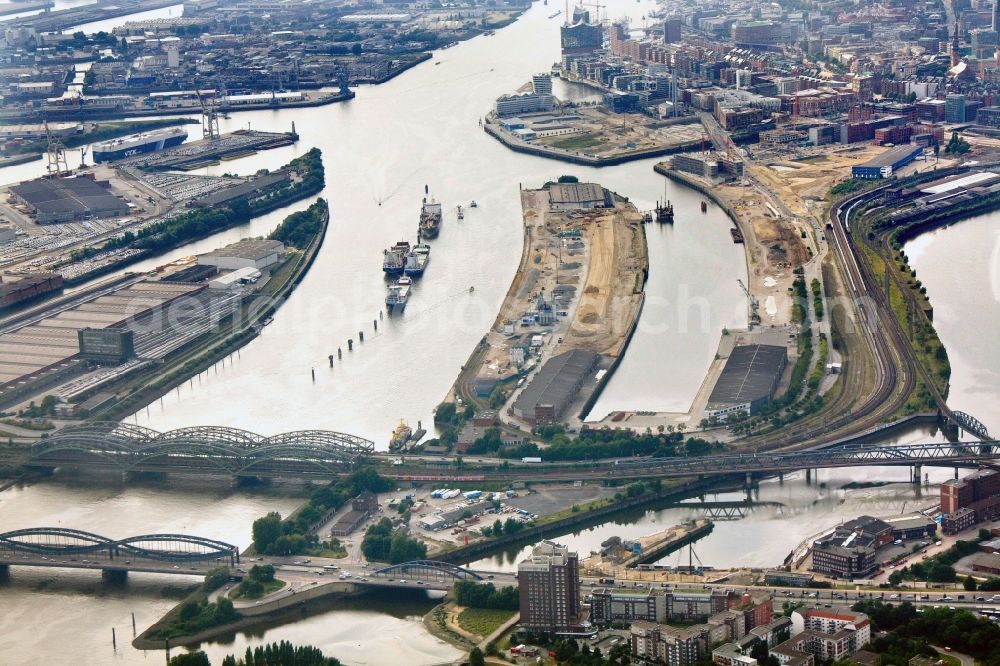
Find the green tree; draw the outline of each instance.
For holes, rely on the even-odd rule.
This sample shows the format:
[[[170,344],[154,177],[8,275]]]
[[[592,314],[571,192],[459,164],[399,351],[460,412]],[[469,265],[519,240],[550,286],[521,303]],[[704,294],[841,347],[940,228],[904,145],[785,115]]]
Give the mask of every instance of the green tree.
[[[963,581],[963,586],[965,590],[970,591],[976,591],[977,587],[976,581],[969,574]]]
[[[186,653],[174,656],[168,661],[168,666],[212,666],[206,653],[202,651],[195,651],[197,652]]]
[[[477,646],[472,649],[469,655],[469,666],[485,666],[485,659],[484,654],[481,649]]]
[[[282,534],[282,530],[281,515],[276,512],[270,512],[265,516],[254,521],[252,529],[254,549],[259,553],[268,553],[271,548]]]

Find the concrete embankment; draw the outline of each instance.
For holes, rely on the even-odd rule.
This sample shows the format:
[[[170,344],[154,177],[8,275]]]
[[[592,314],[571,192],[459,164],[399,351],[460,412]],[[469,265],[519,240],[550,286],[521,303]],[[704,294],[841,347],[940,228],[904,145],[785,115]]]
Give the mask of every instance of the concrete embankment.
[[[700,142],[695,141],[673,145],[661,148],[643,150],[603,157],[594,157],[552,149],[526,143],[508,136],[504,131],[494,124],[484,123],[483,127],[485,131],[513,151],[562,161],[585,166],[601,167],[622,164],[627,162],[672,154],[691,150],[699,146]]]

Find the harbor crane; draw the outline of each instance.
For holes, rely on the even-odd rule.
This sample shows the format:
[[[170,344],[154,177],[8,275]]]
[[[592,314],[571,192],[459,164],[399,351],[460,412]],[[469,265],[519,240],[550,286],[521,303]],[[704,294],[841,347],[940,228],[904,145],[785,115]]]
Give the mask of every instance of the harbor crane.
[[[742,280],[738,278],[737,281],[748,300],[750,307],[751,314],[750,312],[749,328],[752,329],[754,325],[760,325],[759,302],[752,294]]]
[[[207,106],[202,96],[202,91],[196,80],[195,84],[196,92],[202,113],[202,135],[203,139],[218,139],[220,134],[218,116],[215,107],[210,102]]]
[[[57,137],[53,136],[50,130],[47,119],[44,119],[44,125],[47,142],[47,172],[50,178],[58,178],[65,174],[69,173],[68,163],[65,146]]]

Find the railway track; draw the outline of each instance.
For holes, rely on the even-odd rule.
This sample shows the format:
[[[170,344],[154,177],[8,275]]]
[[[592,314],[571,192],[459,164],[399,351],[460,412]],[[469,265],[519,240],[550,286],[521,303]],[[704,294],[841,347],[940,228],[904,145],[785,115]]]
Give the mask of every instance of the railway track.
[[[877,427],[884,418],[894,413],[905,401],[914,388],[917,365],[908,350],[908,342],[900,330],[886,299],[864,270],[849,233],[850,217],[857,206],[874,192],[870,191],[846,200],[832,207],[829,213],[828,237],[832,239],[833,248],[842,267],[847,294],[856,307],[858,325],[874,362],[875,385],[856,408],[850,407],[856,395],[845,389],[834,404],[802,422],[790,433],[786,430],[749,440],[759,448],[822,446],[842,438],[863,433]],[[791,434],[795,444],[787,444]],[[854,371],[849,365],[845,370]]]

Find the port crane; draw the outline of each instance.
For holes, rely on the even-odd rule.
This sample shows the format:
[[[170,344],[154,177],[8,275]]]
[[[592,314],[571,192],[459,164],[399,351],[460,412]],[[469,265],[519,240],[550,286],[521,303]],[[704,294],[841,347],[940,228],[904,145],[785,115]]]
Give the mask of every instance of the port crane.
[[[44,124],[47,142],[47,172],[50,178],[58,178],[65,174],[69,173],[68,161],[66,155],[66,150],[64,145],[58,138],[53,136],[48,125],[47,119],[45,119]]]
[[[218,139],[220,134],[218,116],[215,108],[211,103],[206,105],[202,95],[202,91],[196,80],[195,84],[196,92],[202,113],[202,133],[203,139]]]
[[[759,302],[752,294],[742,280],[738,278],[737,281],[748,300],[750,307],[751,313],[750,315],[749,328],[752,329],[754,325],[760,325]]]

